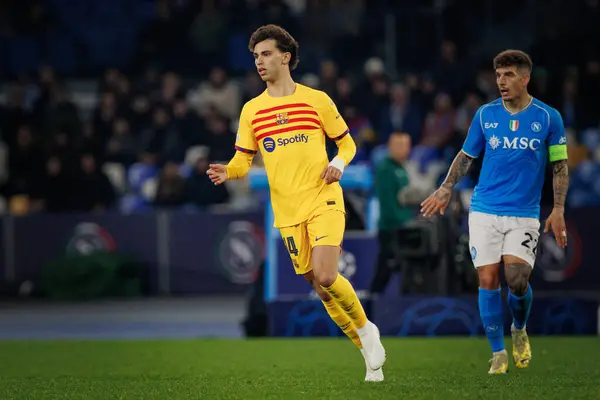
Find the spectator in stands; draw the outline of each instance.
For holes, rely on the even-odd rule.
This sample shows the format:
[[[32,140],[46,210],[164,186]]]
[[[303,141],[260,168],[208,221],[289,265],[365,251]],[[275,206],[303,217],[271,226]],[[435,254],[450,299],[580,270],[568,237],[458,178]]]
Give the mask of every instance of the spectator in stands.
[[[83,154],[80,159],[80,171],[75,184],[76,192],[74,195],[74,210],[85,212],[99,212],[108,210],[115,203],[116,197],[115,191],[108,177],[98,167],[97,159],[91,154]]]
[[[169,71],[163,75],[160,96],[157,100],[157,102],[165,106],[172,106],[176,99],[177,98],[183,96],[183,92],[181,84],[181,79],[176,73]]]
[[[59,213],[68,212],[73,209],[72,199],[75,191],[79,189],[75,185],[73,178],[63,167],[61,159],[56,156],[50,156],[47,161],[45,174],[40,183],[40,186],[36,197],[40,200],[37,209],[51,213]]]
[[[335,90],[330,96],[334,101],[338,108],[342,110],[349,106],[356,106],[359,102],[353,90],[352,82],[346,77],[341,77],[337,79],[336,84]]]
[[[326,60],[321,63],[320,68],[320,88],[324,91],[331,96],[336,92],[337,86],[337,80],[339,76],[337,65],[331,60]]]
[[[234,150],[235,136],[229,127],[229,121],[215,110],[213,110],[213,113],[206,118],[207,127],[209,135],[209,141],[211,150],[210,155],[211,160],[215,161],[228,160],[233,156]]]
[[[455,111],[453,110],[451,98],[447,93],[440,93],[435,97],[434,110],[428,113],[425,122],[422,136],[420,141],[420,145],[431,148],[440,149],[449,143],[453,136],[455,131]]]
[[[94,132],[104,143],[109,136],[111,135],[115,118],[117,117],[117,101],[113,92],[105,92],[101,95],[99,104],[94,113]]]
[[[200,207],[204,207],[216,204],[221,204],[226,203],[229,199],[229,194],[226,185],[214,185],[210,180],[206,179],[206,172],[209,166],[209,162],[208,157],[204,154],[199,153],[193,156],[190,161],[194,168],[190,176],[187,178],[185,187],[186,201]]]
[[[382,111],[382,119],[380,131],[380,143],[386,143],[391,133],[395,131],[407,132],[410,135],[413,142],[418,143],[421,131],[421,112],[417,105],[411,103],[409,89],[403,84],[397,83],[392,86],[390,93],[391,104]]]
[[[51,89],[49,101],[43,111],[43,124],[44,128],[51,132],[56,132],[60,131],[65,133],[71,139],[81,131],[81,123],[78,109],[75,104],[71,101],[64,87],[56,84]]]
[[[581,119],[581,106],[577,88],[577,82],[572,78],[567,78],[563,84],[561,100],[557,105],[562,117],[565,128],[577,128]]]
[[[70,138],[65,132],[60,131],[53,134],[51,136],[49,144],[49,152],[54,155],[60,158],[65,170],[72,170],[78,168],[79,161],[75,146],[75,145]],[[42,163],[44,157],[42,155]]]
[[[43,152],[42,147],[38,144],[30,126],[26,125],[21,125],[17,133],[16,146],[9,151],[9,178],[5,194],[9,197],[19,194],[28,195],[35,191],[36,184],[43,170]]]
[[[130,129],[136,137],[151,127],[152,117],[152,113],[151,104],[149,96],[146,92],[138,92],[133,95],[127,115],[130,122]]]
[[[369,120],[373,123],[376,130],[380,132],[381,116],[381,110],[386,109],[389,104],[389,79],[385,73],[384,65],[382,60],[378,58],[371,58],[365,62],[364,68],[366,77],[366,81],[357,94],[361,101],[359,105]]]
[[[245,76],[242,89],[242,103],[246,104],[245,103],[255,97],[262,93],[266,89],[259,75],[253,70],[248,72]]]
[[[166,207],[183,205],[185,202],[185,179],[180,175],[178,164],[171,162],[166,162],[161,172],[159,178],[154,202],[156,206]]]
[[[460,97],[463,86],[463,77],[462,68],[458,61],[456,44],[452,41],[446,40],[441,44],[439,57],[433,70],[433,75],[439,89],[449,94],[452,99],[457,99]]]
[[[214,107],[221,114],[230,119],[238,118],[241,107],[241,94],[237,85],[228,80],[227,72],[222,67],[216,67],[211,70],[208,81],[201,84],[192,96],[191,100],[195,105],[198,112],[202,116],[208,116],[211,112],[211,107]]]
[[[179,133],[171,123],[171,117],[166,107],[162,106],[155,107],[153,115],[153,124],[151,129],[147,132],[144,139],[146,144],[143,157],[143,161],[151,164],[160,165],[167,161],[182,161],[184,156],[185,149],[183,147]]]
[[[115,120],[112,134],[108,141],[106,151],[106,161],[119,163],[127,167],[135,162],[139,151],[139,147],[135,139],[131,133],[129,123],[126,119],[121,117]]]
[[[178,131],[182,141],[183,147],[188,148],[194,146],[201,145],[208,146],[208,136],[204,125],[204,121],[200,119],[196,112],[190,108],[187,100],[183,97],[177,97],[173,104],[173,126]]]
[[[97,160],[105,155],[105,148],[103,139],[96,134],[94,126],[92,121],[85,121],[83,124],[81,135],[78,141],[78,148],[84,152],[94,155]]]
[[[464,100],[459,107],[457,111],[455,123],[455,129],[458,134],[459,140],[463,141],[465,139],[472,120],[478,108],[482,105],[482,101],[478,94],[472,91],[467,93]]]

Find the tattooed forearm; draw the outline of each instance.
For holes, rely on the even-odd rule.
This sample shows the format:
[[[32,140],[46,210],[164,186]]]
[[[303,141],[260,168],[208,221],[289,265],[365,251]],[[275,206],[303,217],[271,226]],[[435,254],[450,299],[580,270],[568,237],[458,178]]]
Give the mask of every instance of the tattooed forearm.
[[[557,208],[564,209],[569,184],[569,180],[568,167],[567,160],[561,160],[553,163],[553,179],[554,201],[554,207]]]
[[[446,178],[442,184],[442,187],[449,189],[451,189],[458,183],[460,179],[466,175],[472,163],[473,159],[474,158],[470,157],[462,151],[459,151],[452,164],[450,168]]]

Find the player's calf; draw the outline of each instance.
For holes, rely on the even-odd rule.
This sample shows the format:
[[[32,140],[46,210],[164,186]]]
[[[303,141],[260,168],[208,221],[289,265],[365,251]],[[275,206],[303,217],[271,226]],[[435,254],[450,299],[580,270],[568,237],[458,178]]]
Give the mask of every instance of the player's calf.
[[[532,266],[517,257],[511,256],[505,256],[505,274],[508,285],[510,289],[508,296],[508,302],[509,308],[513,317],[513,323],[511,329],[511,333],[513,345],[512,351],[513,359],[517,368],[528,368],[532,356],[531,347],[526,330],[526,324],[530,313],[532,301],[532,290],[529,284],[529,280],[532,270]]]
[[[386,360],[386,355],[385,350],[381,342],[378,328],[371,322],[367,320],[366,314],[350,282],[337,271],[339,252],[339,246],[314,246],[312,255],[314,276],[318,284],[329,294],[348,316],[355,325],[365,352],[368,363],[372,370],[379,370],[384,364]]]
[[[477,268],[479,279],[478,306],[483,327],[493,353],[492,364],[489,371],[490,374],[505,373],[507,363],[503,362],[507,359],[504,343],[504,332],[502,306],[502,298],[499,277],[500,267],[499,263],[482,265]]]
[[[303,276],[314,289],[320,298],[329,316],[355,345],[357,348],[362,350],[362,346],[356,328],[348,316],[334,300],[320,285],[315,282],[314,273],[311,271]]]

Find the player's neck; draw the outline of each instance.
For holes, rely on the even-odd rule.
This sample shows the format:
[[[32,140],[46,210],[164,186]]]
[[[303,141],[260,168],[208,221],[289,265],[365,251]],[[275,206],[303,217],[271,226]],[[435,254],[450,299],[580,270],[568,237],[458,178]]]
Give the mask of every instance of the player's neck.
[[[529,105],[532,100],[532,96],[526,92],[519,97],[509,101],[503,101],[506,109],[512,113],[517,113],[523,110]]]
[[[272,97],[282,97],[289,96],[295,93],[296,89],[296,84],[293,80],[290,75],[289,75],[273,82],[267,82],[267,93]]]

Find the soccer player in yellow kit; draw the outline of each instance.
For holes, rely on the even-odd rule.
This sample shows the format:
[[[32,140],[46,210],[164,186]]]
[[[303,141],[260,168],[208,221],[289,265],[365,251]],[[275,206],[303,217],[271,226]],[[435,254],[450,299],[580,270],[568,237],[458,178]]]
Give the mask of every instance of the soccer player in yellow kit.
[[[350,282],[338,272],[338,261],[345,228],[345,210],[342,191],[339,181],[344,170],[355,155],[356,147],[348,128],[333,102],[325,92],[312,89],[294,82],[290,73],[298,64],[298,44],[288,32],[276,25],[267,25],[256,30],[250,38],[249,47],[254,56],[258,73],[268,86],[263,93],[246,103],[242,109],[235,146],[236,154],[227,165],[212,164],[207,173],[214,184],[221,184],[227,180],[241,178],[249,171],[254,156],[260,149],[268,178],[275,221],[274,226],[279,229],[292,261],[296,274],[301,275],[311,284],[319,295],[329,315],[362,352],[367,368],[365,381],[382,381],[386,355],[377,327],[369,320]],[[335,140],[338,147],[338,155],[330,162],[325,149],[326,135]]]

